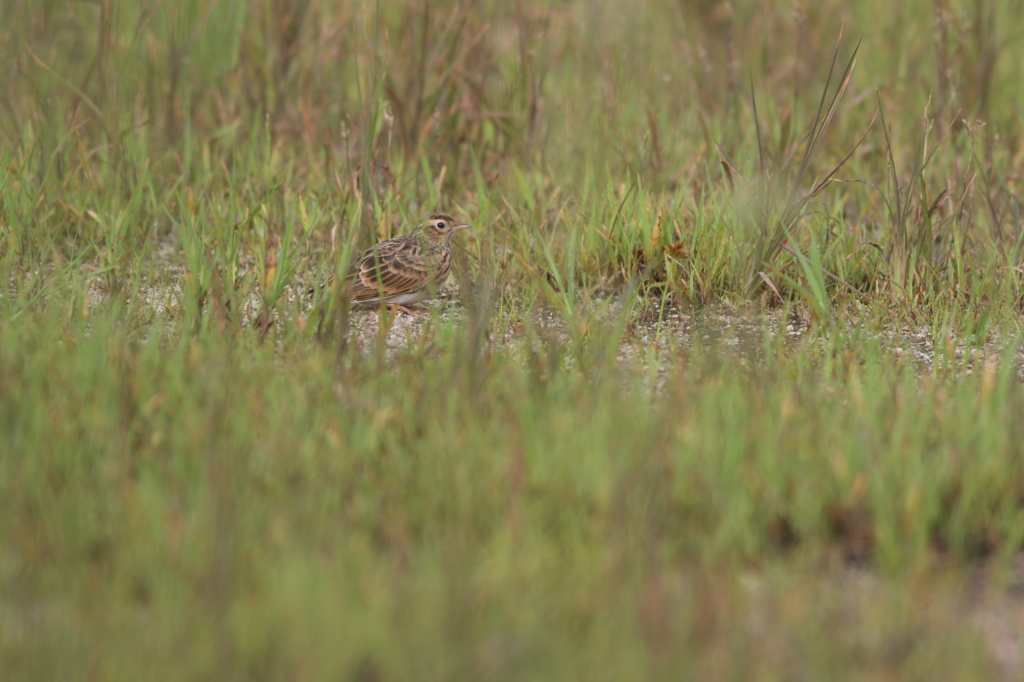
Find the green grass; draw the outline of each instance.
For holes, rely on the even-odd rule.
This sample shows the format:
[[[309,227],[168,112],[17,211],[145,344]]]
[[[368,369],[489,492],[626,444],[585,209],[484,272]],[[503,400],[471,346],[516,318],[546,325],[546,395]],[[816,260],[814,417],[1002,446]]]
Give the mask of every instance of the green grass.
[[[1024,529],[1024,388],[1021,381],[1022,230],[1019,204],[1021,21],[1011,2],[762,4],[563,2],[14,2],[0,4],[0,52],[11,66],[0,95],[0,493],[0,665],[5,679],[445,680],[450,679],[1015,679],[1024,644],[1017,633]],[[307,288],[343,271],[353,250],[395,234],[436,208],[475,224],[455,241],[458,300],[415,322],[351,310],[335,288]],[[932,344],[925,363],[914,358],[912,333]]]

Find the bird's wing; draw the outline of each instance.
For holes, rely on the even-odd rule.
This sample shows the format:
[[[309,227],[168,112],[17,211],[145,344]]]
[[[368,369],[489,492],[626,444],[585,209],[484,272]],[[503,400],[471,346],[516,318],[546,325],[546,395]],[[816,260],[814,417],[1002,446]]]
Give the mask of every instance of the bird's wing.
[[[388,295],[418,290],[424,286],[428,277],[424,259],[418,242],[399,239],[394,239],[377,245],[365,251],[353,264],[348,275],[353,301],[371,301],[379,299],[381,294]]]

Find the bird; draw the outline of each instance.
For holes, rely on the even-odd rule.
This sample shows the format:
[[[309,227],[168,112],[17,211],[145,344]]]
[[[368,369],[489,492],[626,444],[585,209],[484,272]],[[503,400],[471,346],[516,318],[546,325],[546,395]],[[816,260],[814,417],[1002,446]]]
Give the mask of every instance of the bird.
[[[448,214],[432,213],[414,232],[381,242],[367,249],[352,262],[345,281],[351,301],[358,306],[373,306],[382,302],[393,310],[407,314],[427,314],[423,309],[409,307],[433,295],[448,277],[453,259],[452,240],[454,234],[472,226],[458,222]]]

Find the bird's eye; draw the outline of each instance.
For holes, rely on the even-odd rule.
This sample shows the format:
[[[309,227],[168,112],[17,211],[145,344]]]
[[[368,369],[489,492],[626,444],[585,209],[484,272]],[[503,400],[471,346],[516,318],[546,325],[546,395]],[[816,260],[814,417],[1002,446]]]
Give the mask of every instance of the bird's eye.
[[[445,229],[445,223],[443,222],[438,222],[436,226],[437,228],[442,230]]]

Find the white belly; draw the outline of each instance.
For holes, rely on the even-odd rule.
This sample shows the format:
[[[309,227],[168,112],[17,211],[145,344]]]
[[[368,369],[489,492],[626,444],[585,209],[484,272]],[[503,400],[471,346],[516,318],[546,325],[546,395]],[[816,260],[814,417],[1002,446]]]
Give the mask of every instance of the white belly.
[[[386,302],[394,304],[404,305],[417,303],[427,298],[427,292],[425,288],[418,291],[403,293],[386,297]]]

